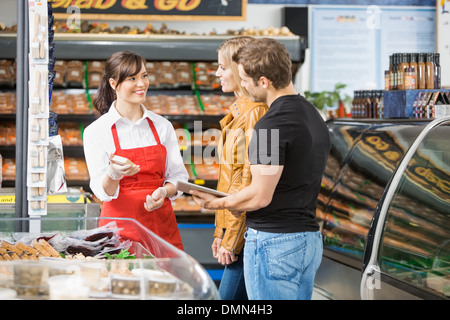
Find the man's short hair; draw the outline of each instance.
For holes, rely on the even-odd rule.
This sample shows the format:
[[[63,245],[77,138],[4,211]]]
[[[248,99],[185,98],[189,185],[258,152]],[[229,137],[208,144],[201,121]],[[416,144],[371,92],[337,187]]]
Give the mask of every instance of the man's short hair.
[[[241,65],[248,76],[252,78],[255,84],[261,77],[265,77],[271,81],[274,88],[279,89],[287,87],[292,80],[291,61],[289,53],[283,44],[280,43],[274,39],[268,38],[258,38],[238,50],[233,56],[233,61]]]

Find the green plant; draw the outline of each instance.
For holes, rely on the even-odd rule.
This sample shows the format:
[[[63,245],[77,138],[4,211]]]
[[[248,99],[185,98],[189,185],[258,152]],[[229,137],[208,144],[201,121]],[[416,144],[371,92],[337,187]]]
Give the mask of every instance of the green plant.
[[[341,94],[341,90],[348,86],[340,82],[336,84],[333,91],[311,92],[306,90],[304,94],[306,99],[310,101],[317,109],[323,110],[327,107],[338,107],[340,100],[347,102],[352,98],[345,94]]]

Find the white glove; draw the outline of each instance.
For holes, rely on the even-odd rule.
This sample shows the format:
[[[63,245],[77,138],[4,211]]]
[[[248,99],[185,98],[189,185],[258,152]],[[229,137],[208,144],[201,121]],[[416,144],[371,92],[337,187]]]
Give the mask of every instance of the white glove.
[[[130,165],[121,165],[111,162],[110,163],[107,169],[107,173],[112,180],[120,180],[125,176],[125,172],[130,168]]]
[[[167,195],[167,190],[161,187],[160,187],[154,191],[151,196],[149,195],[146,196],[146,202],[144,203],[144,207],[147,211],[151,211],[159,208],[163,206],[164,200]]]
[[[160,199],[164,199],[167,195],[167,190],[164,188],[162,187],[158,187],[152,194],[152,199],[156,201]]]

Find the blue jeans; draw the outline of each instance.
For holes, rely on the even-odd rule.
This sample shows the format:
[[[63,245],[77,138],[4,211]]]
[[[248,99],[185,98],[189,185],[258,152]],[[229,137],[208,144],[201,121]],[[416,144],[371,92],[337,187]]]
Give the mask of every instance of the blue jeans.
[[[271,233],[259,231],[249,228],[245,235],[246,241],[244,249],[244,275],[248,298],[252,300],[310,300],[312,295],[315,275],[322,260],[323,246],[320,231],[314,232],[284,233]]]
[[[219,292],[221,299],[226,300],[248,300],[245,286],[244,277],[243,260],[244,262],[244,253],[242,250],[239,255],[238,260],[229,265],[225,266],[224,272],[221,280],[219,288]]]

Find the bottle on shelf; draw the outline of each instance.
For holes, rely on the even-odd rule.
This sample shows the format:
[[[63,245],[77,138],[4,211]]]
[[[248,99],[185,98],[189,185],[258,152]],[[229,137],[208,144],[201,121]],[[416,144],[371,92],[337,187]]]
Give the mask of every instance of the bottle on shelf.
[[[417,62],[417,54],[415,53],[410,53],[410,65],[412,76],[414,80],[414,82],[411,89],[417,89],[417,67],[418,69]]]
[[[441,72],[440,59],[440,55],[439,53],[435,53],[434,56],[434,88],[436,89],[440,89],[441,87]]]
[[[409,68],[408,54],[404,53],[402,53],[399,58],[400,58],[399,62],[398,77],[398,82],[397,86],[398,90],[404,90],[405,88],[405,78],[404,80],[406,69]]]
[[[404,89],[407,90],[412,90],[416,89],[416,85],[415,72],[412,71],[415,69],[411,68],[406,68],[405,77],[404,75],[405,80]]]
[[[385,83],[385,90],[390,90],[390,72],[389,70],[385,70],[384,85]]]
[[[357,90],[354,90],[353,95],[351,111],[351,114],[352,118],[357,118],[356,108],[358,97],[359,99],[359,94]]]
[[[384,94],[383,90],[379,90],[379,103],[377,113],[377,118],[379,119],[383,119],[384,117]]]
[[[362,118],[370,118],[372,105],[371,97],[372,95],[370,90],[364,90],[363,107],[363,111]]]
[[[398,88],[398,55],[399,54],[395,53],[393,55],[393,76],[392,78],[393,82],[392,86],[392,90],[397,90]]]
[[[426,89],[426,71],[425,60],[425,56],[423,53],[419,53],[418,55],[417,66],[418,64],[417,71],[417,89]]]
[[[393,61],[394,55],[390,55],[389,58],[389,85],[388,90],[393,90],[394,78],[393,80],[394,74],[393,69],[394,59]]]
[[[358,90],[354,92],[354,96],[352,102],[352,118],[370,118],[374,119],[379,118],[379,119],[383,118],[384,114],[383,102],[384,90]]]
[[[372,109],[371,118],[375,119],[378,118],[379,109],[380,105],[380,90],[374,90],[372,96]]]
[[[426,69],[426,89],[434,89],[434,80],[435,82],[434,75],[434,53],[428,53],[426,57],[426,61],[425,65]]]
[[[360,109],[361,103],[361,92],[360,90],[356,90],[355,92],[354,90],[354,97],[352,103],[352,117],[355,118],[360,118],[361,116],[361,107]]]

